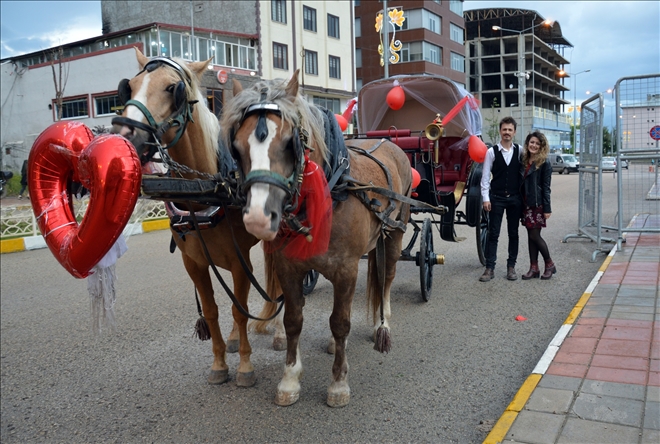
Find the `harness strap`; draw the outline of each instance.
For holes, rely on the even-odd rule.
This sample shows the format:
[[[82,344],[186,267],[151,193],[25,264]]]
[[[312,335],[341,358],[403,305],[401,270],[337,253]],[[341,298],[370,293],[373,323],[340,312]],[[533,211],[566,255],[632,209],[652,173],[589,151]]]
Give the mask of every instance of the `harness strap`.
[[[239,302],[218,271],[212,259],[201,233],[196,216],[192,210],[192,204],[188,203],[192,220],[207,260],[216,277],[231,300],[241,314],[247,318],[259,321],[268,321],[274,319],[280,312],[284,305],[284,296],[282,295],[273,301],[258,283],[249,269],[238,247],[230,221],[228,221],[232,236],[233,241],[238,258],[245,271],[248,278],[262,297],[268,302],[274,302],[280,304],[277,310],[271,317],[264,319],[251,315]]]
[[[427,203],[406,196],[387,189],[358,181],[352,177],[348,176],[345,176],[344,180],[348,182],[347,190],[351,192],[371,191],[389,198],[398,200],[404,203],[407,203],[414,206],[428,209],[440,215],[445,214],[447,210],[445,206],[434,206]]]

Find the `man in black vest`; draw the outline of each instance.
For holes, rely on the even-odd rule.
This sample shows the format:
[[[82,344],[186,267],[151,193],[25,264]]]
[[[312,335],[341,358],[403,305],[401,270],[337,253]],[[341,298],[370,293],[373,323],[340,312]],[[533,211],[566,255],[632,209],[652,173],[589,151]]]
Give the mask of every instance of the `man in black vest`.
[[[517,280],[515,266],[518,254],[519,238],[518,233],[522,208],[522,202],[519,190],[521,181],[520,164],[521,148],[512,142],[518,125],[512,117],[505,117],[500,122],[500,130],[501,142],[488,149],[483,165],[483,173],[481,181],[481,190],[484,210],[489,213],[488,240],[485,253],[486,259],[486,268],[479,280],[483,282],[490,281],[494,276],[494,272],[497,256],[498,240],[504,215],[506,211],[508,239],[507,280]]]

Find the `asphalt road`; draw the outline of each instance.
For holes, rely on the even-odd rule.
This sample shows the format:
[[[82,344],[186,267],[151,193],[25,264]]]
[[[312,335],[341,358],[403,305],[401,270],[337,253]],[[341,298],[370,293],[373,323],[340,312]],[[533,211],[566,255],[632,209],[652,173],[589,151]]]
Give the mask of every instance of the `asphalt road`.
[[[365,283],[366,261],[361,262],[348,351],[352,397],[348,407],[333,410],[324,404],[333,358],[324,351],[329,337],[328,318],[332,303],[330,283],[321,278],[314,292],[307,299],[301,345],[305,373],[299,402],[283,409],[272,402],[283,369],[284,353],[270,349],[271,337],[252,335],[253,359],[258,380],[253,388],[239,388],[234,381],[238,355],[229,355],[230,381],[222,386],[210,386],[205,381],[212,362],[211,344],[191,337],[197,316],[192,283],[185,273],[179,253],[169,254],[169,232],[148,233],[128,239],[129,251],[118,263],[117,333],[96,337],[91,333],[86,281],[74,279],[60,266],[47,249],[1,255],[1,442],[120,442],[124,443],[279,442],[481,442],[532,369],[605,258],[602,254],[590,262],[596,244],[577,239],[561,244],[564,235],[577,232],[578,175],[553,175],[553,215],[543,233],[559,271],[551,281],[509,281],[505,280],[506,236],[502,234],[495,280],[487,283],[477,282],[483,270],[477,258],[473,228],[457,226],[458,234],[468,239],[458,244],[441,241],[437,231],[434,236],[435,252],[446,256],[446,264],[434,267],[433,294],[428,304],[420,299],[419,270],[412,262],[400,262],[392,296],[393,350],[385,356],[372,349],[370,324],[366,318]],[[229,298],[217,291],[223,334],[231,329]],[[528,266],[526,232],[522,227],[518,272],[524,273]],[[262,304],[254,291],[250,309],[257,313]],[[253,259],[260,272],[260,249],[254,249]],[[517,314],[528,318],[524,322],[514,321]],[[604,180],[606,187],[614,186],[614,180]]]

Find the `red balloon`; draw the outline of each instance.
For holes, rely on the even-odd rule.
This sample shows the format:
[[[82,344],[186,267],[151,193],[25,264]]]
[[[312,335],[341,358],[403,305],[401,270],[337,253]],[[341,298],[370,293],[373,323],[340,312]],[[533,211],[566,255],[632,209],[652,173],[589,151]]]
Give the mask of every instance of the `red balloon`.
[[[335,114],[336,119],[343,133],[344,130],[345,132],[348,127],[348,123],[346,119],[340,114]]]
[[[403,88],[400,86],[395,86],[387,93],[386,101],[389,107],[394,110],[398,110],[404,106],[405,100],[405,94]]]
[[[475,135],[471,135],[469,139],[468,144],[468,152],[472,160],[478,163],[482,163],[485,159],[486,153],[488,148],[485,144],[480,138]]]
[[[50,250],[63,267],[76,278],[84,278],[112,247],[130,218],[137,200],[141,183],[141,166],[135,150],[129,141],[118,135],[103,135],[94,139],[90,130],[80,122],[58,122],[42,132],[35,142],[30,153],[28,165],[29,171],[28,179],[32,205],[39,227]],[[91,191],[89,205],[81,223],[77,223],[67,185],[70,179],[80,182]]]
[[[412,188],[415,189],[420,184],[421,180],[421,176],[419,172],[416,169],[412,168],[411,167],[412,173]]]

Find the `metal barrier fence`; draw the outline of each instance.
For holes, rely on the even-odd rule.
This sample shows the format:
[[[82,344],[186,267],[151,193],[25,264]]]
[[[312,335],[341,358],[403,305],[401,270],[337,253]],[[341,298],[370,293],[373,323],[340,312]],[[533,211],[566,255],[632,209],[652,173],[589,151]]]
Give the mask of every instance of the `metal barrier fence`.
[[[8,238],[36,236],[41,234],[38,227],[34,214],[30,205],[20,205],[16,206],[3,206],[1,210],[0,225],[0,238],[4,239]],[[167,218],[164,203],[160,201],[153,201],[145,199],[139,199],[126,228],[123,233],[129,236],[134,233],[140,222],[148,220],[154,220]],[[77,220],[81,221],[87,209],[90,198],[86,197],[80,200],[74,199],[74,208]]]
[[[581,104],[580,121],[580,151],[578,221],[578,232],[564,237],[564,242],[571,238],[586,238],[596,243],[596,248],[592,255],[592,263],[596,258],[597,254],[610,251],[612,246],[604,247],[602,242],[614,242],[614,239],[603,236],[603,168],[601,167],[603,146],[603,99],[602,94],[598,94]]]
[[[617,122],[616,136],[618,144],[617,161],[617,173],[618,223],[616,227],[619,235],[618,242],[620,248],[624,232],[656,232],[660,230],[646,227],[640,222],[650,217],[660,217],[660,183],[658,169],[660,158],[660,74],[647,75],[621,78],[615,85]],[[627,166],[626,174],[622,174],[623,160]]]

